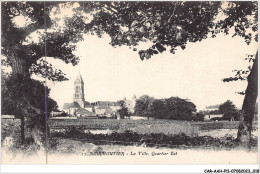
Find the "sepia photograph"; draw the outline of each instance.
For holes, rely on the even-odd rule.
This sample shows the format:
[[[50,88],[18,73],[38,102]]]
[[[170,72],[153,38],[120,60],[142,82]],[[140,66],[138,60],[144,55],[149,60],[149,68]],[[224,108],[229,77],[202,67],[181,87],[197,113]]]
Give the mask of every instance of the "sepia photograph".
[[[109,164],[113,165],[126,164],[223,165],[258,165],[258,159],[258,1],[1,1],[1,164]],[[241,167],[245,173],[259,173],[259,167],[254,169],[245,169]],[[212,172],[202,170],[206,173]]]

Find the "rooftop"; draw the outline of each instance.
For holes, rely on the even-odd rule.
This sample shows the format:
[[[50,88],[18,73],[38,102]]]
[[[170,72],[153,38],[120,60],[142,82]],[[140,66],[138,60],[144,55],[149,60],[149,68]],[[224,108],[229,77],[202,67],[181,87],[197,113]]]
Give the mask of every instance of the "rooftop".
[[[76,113],[77,114],[85,116],[95,116],[95,113],[94,113],[82,108],[81,108],[77,110]]]
[[[76,102],[72,102],[74,103],[64,103],[63,109],[76,108],[80,108],[79,104]]]

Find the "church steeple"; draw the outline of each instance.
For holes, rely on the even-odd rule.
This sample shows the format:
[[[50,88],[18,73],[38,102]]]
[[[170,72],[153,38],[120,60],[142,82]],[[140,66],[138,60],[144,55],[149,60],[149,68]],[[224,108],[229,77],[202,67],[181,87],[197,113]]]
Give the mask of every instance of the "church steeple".
[[[78,103],[82,108],[84,108],[84,104],[85,100],[84,97],[84,83],[82,78],[80,74],[81,73],[79,73],[74,83],[74,92],[73,101]]]
[[[84,84],[83,80],[81,76],[80,72],[79,72],[77,77],[74,83],[74,84],[77,83],[83,83]]]

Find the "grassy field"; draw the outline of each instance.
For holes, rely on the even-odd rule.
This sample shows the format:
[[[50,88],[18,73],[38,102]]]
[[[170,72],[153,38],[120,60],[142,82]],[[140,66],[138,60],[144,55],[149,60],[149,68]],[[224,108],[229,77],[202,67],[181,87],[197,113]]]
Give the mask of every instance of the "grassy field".
[[[183,121],[169,120],[137,120],[123,119],[119,120],[111,119],[78,119],[76,120],[51,120],[49,121],[49,125],[51,129],[60,129],[67,128],[71,126],[74,126],[88,130],[94,130],[96,129],[101,130],[105,130],[107,129],[118,132],[123,132],[128,130],[142,134],[151,133],[177,134],[184,133],[189,136],[193,137],[198,135],[199,131],[199,126],[192,124],[192,122]]]
[[[193,122],[192,124],[199,126],[201,130],[207,130],[224,129],[237,129],[239,124],[239,121],[220,121],[218,122],[211,121],[207,122]],[[257,124],[257,122],[253,122],[253,129],[256,129],[257,127],[258,122]]]
[[[73,126],[87,130],[107,130],[119,132],[119,133],[128,130],[142,134],[151,133],[163,133],[167,135],[170,134],[178,134],[183,133],[189,136],[193,137],[199,135],[201,131],[208,131],[220,129],[224,130],[225,129],[237,129],[239,122],[237,121],[229,122],[231,121],[227,121],[213,122],[215,121],[207,122],[191,122],[187,121],[167,120],[159,119],[161,120],[137,120],[123,119],[119,120],[111,119],[83,119],[67,120],[50,120],[49,125],[51,129],[65,129],[71,126]],[[253,129],[257,129],[257,122],[253,122]]]

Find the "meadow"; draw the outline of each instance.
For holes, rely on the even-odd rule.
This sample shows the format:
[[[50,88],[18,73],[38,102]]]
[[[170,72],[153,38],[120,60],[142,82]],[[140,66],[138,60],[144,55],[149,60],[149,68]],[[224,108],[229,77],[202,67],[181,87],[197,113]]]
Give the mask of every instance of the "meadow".
[[[65,120],[51,120],[49,121],[49,125],[50,129],[65,129],[72,126],[80,128],[82,128],[85,130],[109,130],[114,131],[120,133],[127,131],[129,131],[136,132],[141,134],[158,133],[163,133],[167,135],[170,134],[178,134],[183,133],[189,136],[193,137],[198,135],[199,131],[199,127],[187,121],[165,120],[139,120],[123,119],[119,120],[113,119],[83,119],[67,120],[63,119]]]
[[[140,134],[159,133],[163,133],[167,135],[174,135],[183,133],[191,137],[199,136],[201,131],[209,130],[224,129],[237,129],[239,122],[237,121],[229,122],[231,121],[227,121],[213,122],[215,121],[207,122],[195,122],[187,121],[167,120],[163,119],[153,120],[139,120],[123,119],[119,120],[111,119],[81,119],[69,120],[63,119],[65,120],[49,120],[49,125],[50,129],[54,130],[65,129],[73,126],[75,127],[82,128],[85,130],[108,130],[120,133],[128,131],[136,132]],[[257,123],[254,123],[254,130],[257,126]]]

